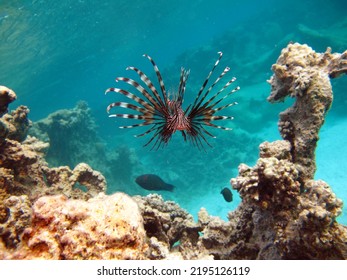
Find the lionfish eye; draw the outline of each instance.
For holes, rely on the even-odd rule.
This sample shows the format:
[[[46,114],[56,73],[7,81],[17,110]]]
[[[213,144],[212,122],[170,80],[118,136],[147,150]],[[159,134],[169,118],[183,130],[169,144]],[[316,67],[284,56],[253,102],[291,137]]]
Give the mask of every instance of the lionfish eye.
[[[118,93],[125,96],[130,99],[134,103],[120,102],[115,102],[110,104],[107,108],[108,114],[113,107],[120,107],[130,109],[132,113],[127,114],[123,113],[110,114],[109,117],[116,117],[141,120],[141,122],[136,124],[125,126],[120,126],[120,128],[131,128],[143,126],[150,126],[145,132],[134,136],[139,137],[151,134],[150,138],[144,146],[153,144],[152,149],[161,147],[166,145],[176,131],[181,131],[183,137],[186,142],[187,138],[192,144],[200,148],[205,144],[211,146],[207,140],[207,136],[215,138],[206,128],[208,126],[225,130],[231,130],[231,128],[220,126],[213,123],[213,121],[222,120],[232,120],[233,116],[225,116],[215,115],[217,112],[237,104],[237,102],[228,103],[224,105],[219,104],[226,99],[232,94],[241,88],[238,86],[228,91],[231,84],[235,82],[236,78],[232,77],[214,94],[209,95],[213,89],[226,74],[231,70],[227,66],[213,83],[207,88],[211,76],[222,58],[223,52],[218,52],[219,56],[205,80],[196,96],[195,101],[184,110],[182,108],[187,80],[190,72],[182,67],[179,81],[178,92],[167,92],[160,71],[153,59],[148,55],[144,55],[151,63],[155,72],[160,89],[158,90],[146,74],[136,67],[127,67],[127,70],[135,71],[138,75],[141,81],[138,82],[132,79],[124,77],[117,77],[116,82],[121,81],[133,87],[134,93],[120,88],[108,88],[105,93],[112,92]]]

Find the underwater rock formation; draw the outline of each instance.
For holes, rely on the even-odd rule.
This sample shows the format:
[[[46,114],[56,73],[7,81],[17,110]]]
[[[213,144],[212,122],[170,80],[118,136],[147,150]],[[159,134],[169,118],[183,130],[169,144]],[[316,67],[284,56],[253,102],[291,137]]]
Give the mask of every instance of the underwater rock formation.
[[[79,164],[72,170],[68,167],[49,168],[45,160],[43,151],[47,148],[47,144],[37,140],[36,138],[29,136],[26,140],[21,143],[17,141],[8,139],[0,146],[0,150],[2,155],[0,161],[0,172],[2,179],[2,184],[1,188],[7,193],[13,195],[27,195],[31,201],[36,199],[41,196],[49,194],[64,194],[69,197],[74,198],[82,198],[87,199],[94,196],[100,192],[105,192],[106,188],[106,181],[102,174],[90,168],[87,164],[83,163]],[[86,191],[77,187],[77,183],[86,187]]]
[[[260,158],[255,166],[251,168],[241,163],[239,169],[239,176],[231,180],[232,186],[239,191],[243,204],[253,207],[251,217],[252,225],[249,231],[250,240],[248,243],[253,243],[256,249],[254,258],[267,259],[344,259],[347,251],[347,229],[336,222],[336,217],[341,213],[342,201],[336,198],[327,184],[321,181],[308,180],[302,187],[299,178],[299,172],[294,164],[288,156],[290,144],[285,140],[260,145]],[[230,213],[229,218],[234,221],[234,213]],[[281,146],[283,153],[278,153]],[[239,209],[234,212],[238,213]]]
[[[0,143],[6,138],[13,140],[19,141],[20,142],[24,141],[27,135],[28,129],[30,128],[31,124],[28,118],[29,109],[25,106],[20,106],[10,113],[6,114],[1,117],[0,126]]]
[[[135,150],[125,146],[120,146],[108,151],[97,133],[97,126],[89,108],[86,102],[80,101],[74,108],[59,110],[49,115],[45,118],[33,123],[29,131],[29,134],[36,137],[42,141],[49,143],[49,147],[45,158],[50,166],[69,166],[69,168],[73,168],[81,162],[86,162],[95,169],[101,171],[111,185],[118,186],[117,191],[124,191],[129,190],[129,184],[131,183],[134,169],[140,170]]]
[[[144,221],[144,226],[147,236],[150,240],[149,245],[149,251],[147,257],[151,259],[160,259],[185,258],[177,250],[173,249],[176,242],[181,242],[179,248],[183,248],[189,246],[188,244],[194,243],[198,240],[200,227],[194,221],[192,216],[173,201],[164,201],[160,195],[152,194],[145,197],[137,196],[133,197],[138,204]],[[202,253],[198,257],[203,259]]]
[[[105,152],[102,146],[102,144],[96,133],[96,124],[91,116],[90,109],[86,102],[81,101],[72,109],[65,109],[59,110],[51,114],[47,117],[43,119],[33,123],[32,127],[30,130],[30,135],[37,137],[37,138],[50,144],[50,149],[48,150],[46,159],[52,166],[67,165],[72,168],[80,162],[94,163],[98,158],[101,161],[102,156],[105,157]]]
[[[324,122],[325,116],[331,105],[333,97],[330,79],[337,77],[344,73],[347,73],[347,51],[342,54],[332,54],[329,48],[326,52],[321,54],[314,52],[311,48],[306,45],[302,45],[297,44],[289,44],[287,48],[283,49],[281,54],[276,63],[272,68],[274,74],[269,81],[272,87],[271,95],[268,97],[268,101],[273,102],[281,101],[288,96],[295,97],[296,101],[294,105],[280,114],[279,129],[283,139],[288,140],[291,144],[291,152],[293,159],[300,173],[300,181],[312,179],[316,169],[314,155],[317,142],[319,138],[318,133],[320,128]]]
[[[87,201],[68,199],[65,195],[47,196],[41,197],[33,204],[32,211],[32,222],[30,226],[25,229],[20,246],[13,252],[0,253],[0,258],[11,259],[130,259],[143,259],[147,246],[145,242],[145,232],[143,226],[142,217],[135,201],[128,196],[122,193],[118,193],[108,196],[101,194]]]
[[[3,246],[7,248],[16,248],[17,245],[20,244],[22,234],[26,228],[30,225],[31,221],[31,202],[25,194],[20,196],[10,196],[2,201],[2,207],[4,207],[6,215],[0,218],[0,238],[4,243],[0,242],[0,248]]]
[[[24,106],[20,106],[12,112],[3,115],[0,119],[1,134],[0,135],[0,239],[1,247],[12,249],[16,248],[21,241],[21,236],[24,230],[31,222],[31,205],[37,199],[45,195],[63,194],[70,198],[88,199],[106,190],[106,181],[101,173],[93,170],[86,163],[80,163],[72,170],[68,167],[49,168],[45,158],[45,154],[49,145],[33,137],[27,135],[31,123],[28,118],[29,109]]]
[[[332,101],[331,79],[347,73],[347,53],[333,55],[329,49],[323,54],[315,53],[308,45],[289,44],[282,52],[273,68],[274,74],[270,80],[272,91],[268,101],[276,102],[290,96],[295,98],[295,104],[280,114],[279,127],[283,140],[261,143],[260,156],[254,167],[239,164],[239,175],[231,180],[231,186],[239,192],[242,202],[236,210],[228,214],[228,222],[209,215],[205,209],[201,209],[198,215],[198,222],[194,222],[192,216],[173,202],[165,201],[158,195],[131,198],[123,193],[108,195],[97,193],[105,190],[106,184],[102,175],[81,162],[72,170],[68,167],[49,168],[44,158],[48,145],[32,137],[25,137],[7,133],[11,138],[0,138],[0,259],[33,259],[37,258],[52,259],[347,259],[347,227],[337,223],[336,219],[341,213],[342,201],[336,197],[327,183],[312,180],[316,167],[314,154],[318,139],[318,134]],[[1,127],[5,127],[5,119],[12,123],[14,119],[5,115],[0,120]],[[79,188],[78,184],[84,185],[86,192]],[[13,129],[19,133],[21,129]]]
[[[251,168],[243,164],[239,165],[239,176],[231,180],[232,186],[239,191],[242,201],[241,207],[245,204],[253,207],[251,240],[268,240],[267,245],[262,242],[256,242],[258,249],[255,258],[304,259],[345,259],[347,255],[347,228],[337,223],[335,218],[341,213],[342,201],[336,198],[331,189],[324,181],[312,181],[316,167],[315,162],[315,150],[318,139],[318,132],[324,122],[325,116],[332,102],[332,92],[330,79],[347,72],[346,64],[347,52],[340,54],[332,54],[329,48],[325,54],[318,54],[306,45],[302,45],[295,43],[287,46],[282,52],[276,64],[272,67],[274,74],[270,80],[272,91],[268,101],[273,102],[282,100],[289,95],[296,98],[295,104],[280,114],[279,129],[284,140],[260,145],[260,158],[255,166]],[[260,226],[262,231],[256,231]],[[229,218],[234,219],[232,213]]]
[[[4,86],[1,86],[0,84],[0,117],[2,117],[8,110],[8,105],[16,99],[16,95],[14,91]]]

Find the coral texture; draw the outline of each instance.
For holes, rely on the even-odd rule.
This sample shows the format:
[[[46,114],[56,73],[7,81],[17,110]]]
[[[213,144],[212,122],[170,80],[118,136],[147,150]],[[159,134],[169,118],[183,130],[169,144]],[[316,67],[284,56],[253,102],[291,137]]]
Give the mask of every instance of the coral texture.
[[[20,247],[14,252],[5,253],[2,257],[6,259],[128,259],[143,259],[147,246],[145,242],[145,232],[143,228],[142,217],[136,203],[128,196],[122,193],[118,193],[108,196],[101,194],[87,201],[69,199],[63,195],[51,196],[45,196],[38,199],[33,206],[32,222],[31,226],[25,229]]]
[[[105,146],[97,133],[97,126],[89,108],[86,102],[80,101],[74,108],[59,110],[49,115],[45,118],[33,123],[28,133],[49,144],[45,158],[50,166],[68,166],[72,169],[81,162],[86,162],[94,168],[102,172],[107,179],[110,185],[117,186],[117,191],[125,191],[130,194],[129,187],[133,181],[133,170],[140,171],[140,167],[138,161],[135,151],[126,146],[119,146],[114,149],[107,151]]]
[[[86,102],[80,101],[74,109],[65,109],[59,110],[51,114],[47,117],[43,119],[33,123],[30,134],[50,144],[50,148],[47,153],[47,161],[53,166],[58,166],[62,164],[67,165],[72,168],[82,161],[95,163],[96,159],[105,159],[105,153],[100,140],[96,134],[96,125],[93,118],[91,117],[90,108],[88,107]]]
[[[4,115],[7,111],[8,105],[16,99],[16,95],[14,91],[4,86],[0,85],[0,117]]]
[[[87,164],[83,163],[78,164],[73,170],[66,166],[65,167],[49,168],[44,158],[43,150],[47,149],[47,144],[37,140],[36,138],[28,137],[23,143],[13,140],[8,139],[0,148],[2,155],[0,162],[1,172],[4,176],[2,188],[11,194],[18,195],[27,194],[32,201],[43,195],[50,194],[59,194],[63,193],[69,197],[76,198],[82,198],[87,199],[97,194],[106,190],[106,181],[102,174],[90,168]],[[86,187],[86,191],[78,187],[77,183]]]
[[[184,210],[177,204],[171,201],[164,201],[161,196],[155,194],[144,197],[136,196],[134,197],[140,208],[144,221],[144,226],[147,235],[150,239],[150,252],[148,256],[151,259],[156,259],[171,258],[169,254],[175,243],[179,241],[182,244],[186,244],[198,239],[198,235],[199,227],[194,221],[192,216]]]
[[[332,192],[329,186],[325,182],[309,180],[302,187],[299,181],[299,172],[296,168],[294,163],[284,158],[282,154],[288,154],[288,141],[275,141],[272,146],[268,143],[262,145],[260,154],[266,158],[261,157],[253,168],[248,167],[242,164],[239,169],[239,176],[231,180],[232,186],[239,191],[243,201],[241,205],[247,205],[252,207],[251,222],[248,233],[251,237],[247,243],[254,244],[256,251],[253,258],[266,259],[345,259],[347,250],[347,229],[335,221],[336,217],[341,213],[342,203]],[[231,221],[235,220],[234,214],[238,214],[239,209],[229,215]],[[284,147],[284,153],[279,153],[279,147]]]
[[[86,164],[80,162],[72,171],[68,166],[49,168],[44,158],[48,145],[32,137],[27,137],[21,126],[27,127],[27,112],[19,123],[14,116],[26,111],[22,107],[18,112],[4,115],[0,120],[2,134],[0,145],[0,258],[7,259],[225,259],[347,259],[347,228],[337,223],[336,219],[341,212],[343,202],[336,197],[327,183],[313,180],[316,165],[314,155],[319,132],[332,101],[331,79],[347,73],[346,62],[347,53],[331,54],[330,50],[322,54],[316,53],[307,45],[289,44],[282,52],[277,62],[273,67],[274,74],[270,80],[272,91],[268,101],[275,102],[282,100],[289,95],[295,98],[295,104],[280,115],[279,127],[283,140],[272,142],[265,142],[260,145],[260,156],[254,167],[239,164],[239,175],[231,180],[231,186],[239,192],[242,202],[236,210],[228,214],[228,222],[209,215],[205,209],[201,209],[198,215],[198,222],[194,222],[192,216],[173,202],[164,200],[158,195],[131,198],[121,193],[108,196],[102,193],[106,187],[105,179],[100,173],[93,170]],[[7,129],[15,122],[14,129]]]
[[[16,110],[4,115],[0,119],[0,242],[2,247],[11,249],[16,248],[20,241],[24,228],[30,224],[31,216],[31,203],[40,197],[49,194],[64,194],[68,197],[73,198],[89,199],[101,192],[106,192],[106,181],[102,174],[94,170],[84,163],[80,163],[72,170],[68,167],[49,168],[47,163],[44,157],[50,145],[28,135],[27,134],[31,123],[28,118],[29,109],[24,106],[19,106]]]
[[[282,52],[276,63],[272,67],[274,74],[269,81],[272,87],[271,95],[268,97],[268,101],[273,102],[281,101],[288,96],[295,97],[296,100],[294,105],[280,114],[279,127],[282,137],[290,142],[293,161],[297,166],[300,173],[300,180],[304,181],[312,179],[316,169],[315,162],[315,149],[319,138],[318,133],[324,122],[325,116],[331,105],[333,97],[330,79],[337,77],[344,73],[347,73],[347,51],[342,54],[334,53],[328,48],[326,52],[321,54],[317,53],[308,46],[296,43],[294,44],[289,44]]]
[[[264,259],[346,259],[347,253],[347,228],[336,223],[336,217],[341,213],[342,201],[336,198],[329,186],[324,181],[312,181],[315,170],[315,150],[318,139],[318,133],[333,99],[330,79],[346,73],[346,52],[342,54],[331,54],[329,48],[325,54],[318,54],[306,45],[296,44],[288,45],[282,52],[276,64],[272,67],[274,74],[270,80],[272,91],[268,100],[272,102],[279,101],[289,95],[296,98],[295,104],[280,115],[279,129],[284,140],[260,145],[260,158],[255,166],[251,168],[243,164],[239,165],[239,176],[231,180],[232,186],[239,191],[242,198],[241,208],[247,205],[253,208],[249,243],[256,245],[257,251],[254,257]],[[234,221],[234,214],[230,213],[230,219]]]
[[[15,140],[20,142],[25,140],[29,128],[31,124],[28,118],[29,109],[25,106],[20,106],[9,114],[4,114],[0,120],[0,143],[4,141],[7,137],[8,139]]]
[[[11,196],[3,201],[3,206],[6,210],[6,216],[2,217],[0,221],[0,240],[2,240],[7,248],[15,248],[21,241],[21,236],[25,228],[29,226],[31,222],[31,203],[26,195],[20,196]]]

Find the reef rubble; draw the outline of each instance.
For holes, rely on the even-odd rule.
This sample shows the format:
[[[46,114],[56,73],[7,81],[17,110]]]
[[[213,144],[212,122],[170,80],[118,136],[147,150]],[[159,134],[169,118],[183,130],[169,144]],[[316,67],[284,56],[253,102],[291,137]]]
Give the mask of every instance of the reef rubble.
[[[294,105],[281,113],[278,125],[283,140],[262,143],[259,147],[259,158],[253,167],[240,163],[238,176],[230,181],[233,188],[239,192],[242,201],[236,210],[229,213],[227,221],[209,215],[205,209],[200,209],[197,223],[190,214],[173,201],[165,201],[157,194],[131,197],[121,192],[110,195],[105,195],[106,181],[102,174],[84,163],[80,163],[72,170],[66,166],[50,168],[45,160],[49,144],[27,134],[31,124],[27,117],[29,110],[22,106],[7,114],[7,105],[3,106],[0,124],[0,259],[249,259],[347,259],[347,228],[336,221],[342,210],[342,201],[338,199],[326,182],[313,179],[316,168],[315,153],[319,132],[332,102],[333,96],[330,80],[347,73],[347,51],[341,54],[333,53],[329,49],[324,53],[318,53],[308,46],[291,42],[281,53],[277,61],[272,67],[274,73],[269,82],[272,88],[268,101],[273,103],[281,101],[288,96],[295,98]],[[77,186],[83,184],[84,190]]]

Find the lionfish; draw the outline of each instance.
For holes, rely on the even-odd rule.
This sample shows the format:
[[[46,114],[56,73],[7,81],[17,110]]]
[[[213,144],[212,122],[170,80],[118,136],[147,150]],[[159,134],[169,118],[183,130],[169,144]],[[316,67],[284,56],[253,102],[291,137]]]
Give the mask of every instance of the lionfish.
[[[136,102],[136,105],[124,102],[114,102],[107,107],[108,114],[112,108],[117,107],[127,108],[137,112],[134,114],[127,114],[119,113],[108,116],[141,120],[144,122],[126,126],[120,126],[120,128],[130,128],[151,125],[149,129],[143,133],[134,136],[139,137],[147,135],[153,132],[153,134],[149,140],[144,146],[153,143],[152,149],[156,147],[156,149],[167,144],[176,131],[180,131],[185,141],[189,140],[191,143],[199,148],[203,147],[205,143],[211,147],[205,135],[215,138],[205,127],[208,126],[225,130],[231,130],[231,128],[216,125],[211,121],[224,120],[233,120],[233,116],[223,116],[215,115],[217,112],[237,104],[237,102],[229,103],[225,105],[218,105],[232,94],[240,89],[239,85],[222,96],[221,94],[237,79],[233,76],[220,90],[210,97],[208,95],[218,82],[229,72],[230,68],[226,67],[214,82],[206,89],[207,85],[212,74],[222,58],[222,52],[218,52],[219,56],[212,69],[207,76],[198,93],[193,104],[191,104],[185,109],[182,107],[187,80],[190,72],[182,67],[181,70],[178,91],[170,98],[167,92],[160,72],[154,60],[147,54],[142,55],[151,62],[157,77],[160,87],[160,93],[146,74],[136,67],[127,67],[126,70],[132,70],[136,72],[141,80],[147,86],[148,90],[135,80],[124,77],[116,77],[116,82],[121,81],[132,86],[136,90],[136,94],[120,88],[108,88],[105,93],[114,92],[119,93]]]

